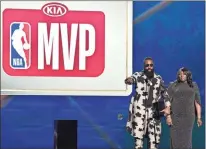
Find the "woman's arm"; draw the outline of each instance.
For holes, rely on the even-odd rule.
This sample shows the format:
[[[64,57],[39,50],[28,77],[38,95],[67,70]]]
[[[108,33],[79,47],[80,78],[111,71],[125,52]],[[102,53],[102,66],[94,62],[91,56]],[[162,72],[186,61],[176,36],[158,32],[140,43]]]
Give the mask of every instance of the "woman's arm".
[[[198,119],[201,119],[201,107],[199,103],[195,100],[195,105],[197,116]]]
[[[201,115],[201,101],[199,89],[197,84],[195,83],[193,83],[195,92],[195,104],[194,102],[197,116],[197,124],[199,128],[202,124]]]
[[[197,115],[197,118],[201,118],[201,100],[200,95],[199,88],[197,84],[198,83],[193,83],[194,87],[195,95],[195,107]]]

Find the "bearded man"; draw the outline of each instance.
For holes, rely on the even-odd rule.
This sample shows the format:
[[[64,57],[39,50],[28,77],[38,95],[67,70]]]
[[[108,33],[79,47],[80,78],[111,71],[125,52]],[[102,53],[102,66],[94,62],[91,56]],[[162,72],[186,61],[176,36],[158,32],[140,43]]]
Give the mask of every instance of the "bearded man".
[[[153,59],[149,57],[148,57],[144,59],[144,70],[140,72],[135,72],[132,76],[125,79],[125,83],[129,85],[135,84],[135,93],[136,93],[132,98],[130,103],[129,110],[129,117],[126,126],[127,130],[135,139],[135,149],[143,149],[143,142],[145,137],[147,136],[149,140],[148,142],[149,146],[150,149],[157,149],[160,142],[161,128],[161,121],[159,112],[160,113],[161,112],[165,114],[165,116],[170,114],[170,100],[165,87],[164,86],[164,82],[161,77],[161,76],[156,74],[154,71],[154,66]],[[160,99],[163,99],[164,103],[164,106],[161,111],[158,106],[159,104]]]

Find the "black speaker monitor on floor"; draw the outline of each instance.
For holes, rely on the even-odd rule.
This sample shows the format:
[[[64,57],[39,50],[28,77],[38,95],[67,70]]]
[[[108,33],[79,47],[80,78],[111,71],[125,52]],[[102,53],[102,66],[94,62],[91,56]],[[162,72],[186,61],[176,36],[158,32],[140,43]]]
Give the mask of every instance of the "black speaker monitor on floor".
[[[54,129],[54,149],[77,149],[77,120],[55,120]]]

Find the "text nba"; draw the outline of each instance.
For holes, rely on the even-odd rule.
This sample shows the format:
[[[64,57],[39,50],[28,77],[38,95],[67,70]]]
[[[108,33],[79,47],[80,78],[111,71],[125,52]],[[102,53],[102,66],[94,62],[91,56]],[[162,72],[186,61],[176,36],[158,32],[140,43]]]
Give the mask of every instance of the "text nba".
[[[45,67],[45,63],[46,61],[46,65],[51,65],[53,70],[58,70],[59,68],[59,47],[61,43],[62,48],[64,68],[66,70],[73,70],[74,66],[76,50],[77,43],[78,44],[79,50],[79,70],[86,70],[86,61],[87,57],[91,56],[94,54],[95,50],[95,29],[93,25],[89,24],[71,24],[71,29],[72,30],[68,31],[68,27],[66,23],[51,23],[50,29],[50,33],[47,32],[47,23],[38,23],[38,69],[42,71]],[[20,65],[23,63],[22,60],[23,59],[15,58],[14,62],[13,60],[13,65]],[[87,31],[89,35],[87,39],[86,40],[86,35]],[[70,31],[70,40],[68,37]],[[86,46],[87,42],[87,41],[88,40],[88,46]],[[59,40],[60,38],[59,37],[61,36],[61,40]],[[79,41],[78,39],[77,37],[79,37]]]

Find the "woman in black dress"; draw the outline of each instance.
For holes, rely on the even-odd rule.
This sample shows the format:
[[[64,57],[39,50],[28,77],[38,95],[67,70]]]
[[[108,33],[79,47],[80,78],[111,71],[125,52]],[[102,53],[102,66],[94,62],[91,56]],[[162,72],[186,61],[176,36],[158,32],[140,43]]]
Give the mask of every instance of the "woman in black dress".
[[[201,104],[200,95],[199,91],[198,86],[195,82],[192,81],[192,76],[191,72],[187,69],[185,68],[181,68],[178,72],[177,76],[177,80],[171,83],[168,88],[168,93],[171,98],[171,107],[172,113],[171,115],[167,115],[166,118],[167,124],[171,126],[170,129],[170,148],[173,149],[192,149],[192,133],[193,127],[195,120],[196,115],[197,117],[197,123],[198,127],[202,125],[201,114]]]

